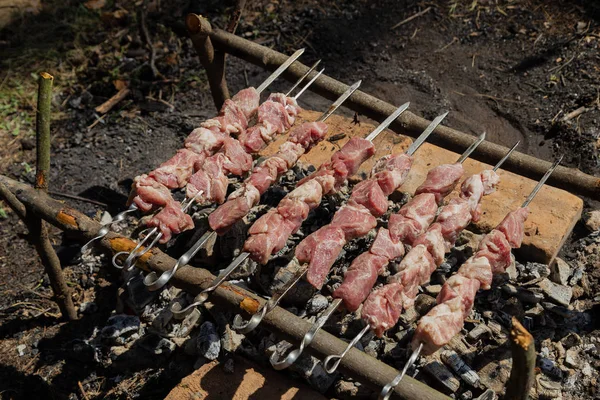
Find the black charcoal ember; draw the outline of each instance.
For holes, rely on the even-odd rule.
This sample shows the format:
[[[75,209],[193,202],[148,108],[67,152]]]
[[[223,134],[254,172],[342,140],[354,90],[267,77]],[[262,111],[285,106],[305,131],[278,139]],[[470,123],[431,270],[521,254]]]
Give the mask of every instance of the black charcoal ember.
[[[567,306],[569,305],[572,297],[572,288],[567,286],[557,284],[553,282],[548,279],[544,279],[537,284],[547,296],[550,300],[562,305]]]
[[[174,351],[176,347],[175,343],[165,338],[156,335],[150,334],[152,335],[146,335],[141,339],[137,342],[141,348],[155,355],[170,355]]]
[[[450,370],[443,365],[440,361],[434,359],[429,361],[424,365],[423,370],[427,372],[430,375],[439,383],[449,390],[451,393],[455,393],[460,387],[460,383],[458,379],[454,376]]]
[[[544,309],[552,312],[555,314],[565,318],[571,317],[573,314],[573,312],[567,308],[562,306],[557,305],[549,302],[542,302],[542,305]]]
[[[557,257],[552,265],[550,279],[554,282],[561,285],[568,285],[568,281],[570,276],[571,276],[572,270],[571,266],[567,262],[562,259]]]
[[[544,298],[543,294],[533,292],[530,290],[512,285],[507,283],[502,286],[502,290],[509,295],[517,297],[520,300],[525,303],[534,304],[541,302]]]
[[[83,314],[92,314],[98,311],[98,307],[96,303],[94,302],[85,302],[81,303],[79,308],[79,312]]]
[[[426,315],[437,303],[435,298],[429,295],[425,294],[419,294],[416,298],[414,307],[419,315]]]
[[[447,365],[456,373],[468,384],[473,387],[479,387],[479,377],[475,371],[470,368],[455,351],[451,350],[444,350],[440,355],[443,362]]]
[[[477,340],[482,337],[482,336],[487,335],[490,333],[490,329],[484,323],[480,323],[475,326],[468,334],[468,338],[473,340]]]
[[[200,327],[198,335],[196,340],[197,350],[199,354],[209,360],[214,360],[218,358],[221,348],[221,342],[219,337],[217,333],[215,325],[209,321],[205,321]]]
[[[109,317],[106,326],[102,328],[100,334],[103,339],[111,343],[123,345],[130,341],[138,338],[140,331],[140,321],[139,317],[129,315],[120,314]]]
[[[143,312],[145,307],[157,298],[161,291],[149,291],[143,282],[143,276],[136,270],[134,270],[135,275],[134,275],[128,279],[125,285],[127,294],[126,301],[131,308],[139,314]]]
[[[532,262],[528,262],[525,267],[520,273],[519,280],[525,282],[542,277],[542,278],[550,276],[550,268],[545,264],[538,263]]]
[[[307,309],[307,313],[311,315],[315,315],[327,308],[329,304],[328,299],[324,296],[320,294],[316,294],[308,303]]]

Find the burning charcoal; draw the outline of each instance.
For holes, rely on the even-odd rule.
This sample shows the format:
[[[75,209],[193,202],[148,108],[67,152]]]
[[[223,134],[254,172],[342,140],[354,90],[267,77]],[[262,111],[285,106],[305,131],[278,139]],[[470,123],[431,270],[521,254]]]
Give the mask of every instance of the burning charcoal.
[[[416,310],[414,306],[410,308],[405,310],[405,311],[400,317],[399,321],[404,325],[409,325],[415,321],[419,318],[419,315]]]
[[[165,338],[155,335],[146,335],[138,342],[140,347],[156,355],[169,355],[175,350],[176,346],[173,342]]]
[[[416,298],[414,307],[419,315],[424,315],[428,313],[437,303],[435,298],[430,296],[426,294],[419,294]]]
[[[488,389],[477,398],[474,400],[494,400],[497,398],[496,394],[493,390],[489,389]]]
[[[572,286],[577,284],[580,282],[584,275],[584,269],[582,268],[576,268],[569,282],[570,285]]]
[[[234,361],[232,358],[228,358],[223,365],[223,368],[224,372],[231,374],[235,373],[234,372]]]
[[[477,340],[484,335],[486,335],[490,333],[490,329],[485,324],[481,323],[481,324],[476,325],[476,327],[471,330],[468,334],[469,339],[476,340]]]
[[[491,389],[497,392],[501,392],[504,388],[510,376],[511,364],[511,357],[510,350],[504,354],[500,354],[494,359],[498,359],[501,361],[492,361],[486,364],[477,372],[480,378],[480,382],[486,387]]]
[[[538,364],[541,370],[545,373],[550,376],[558,379],[562,379],[563,372],[554,361],[546,357],[539,357]]]
[[[160,292],[161,291],[149,291],[143,283],[143,275],[139,274],[137,270],[135,270],[135,275],[127,281],[125,285],[127,294],[127,296],[125,300],[130,307],[138,313],[142,313],[146,306],[156,299]]]
[[[429,295],[436,296],[438,295],[442,288],[442,285],[437,284],[435,285],[429,285],[425,287],[424,288],[425,292],[429,294]]]
[[[535,293],[527,289],[515,286],[507,283],[502,286],[503,291],[509,295],[514,296],[525,303],[536,304],[543,300],[544,296],[539,293]]]
[[[104,339],[115,344],[124,344],[139,337],[140,325],[140,317],[121,314],[110,317],[107,321],[108,325],[102,328],[100,335]]]
[[[476,372],[471,369],[460,357],[455,351],[451,350],[444,350],[440,355],[443,362],[447,365],[456,373],[467,383],[471,386],[476,388],[479,387],[479,377]]]
[[[440,362],[436,360],[432,360],[424,365],[423,369],[434,378],[438,382],[446,388],[452,393],[454,393],[460,388],[460,383],[458,379]]]
[[[590,212],[585,215],[584,220],[585,225],[590,232],[596,232],[600,230],[600,210],[595,210]]]
[[[544,309],[552,312],[564,318],[572,317],[572,313],[568,308],[556,305],[552,303],[546,302],[542,302],[542,307],[543,305]]]
[[[178,337],[183,338],[189,336],[193,328],[203,321],[202,315],[199,309],[197,307],[185,317],[178,328],[175,328],[174,333]]]
[[[547,400],[561,398],[562,396],[561,390],[561,386],[560,382],[555,382],[544,376],[540,374],[536,378],[536,387],[538,396],[540,400]]]
[[[578,347],[572,347],[566,351],[565,361],[564,361],[566,365],[570,367],[578,370],[582,368],[583,366],[584,361],[581,356],[580,351],[581,349]]]
[[[372,340],[365,346],[364,351],[365,353],[375,358],[377,358],[380,345],[379,341]]]
[[[232,353],[236,351],[240,347],[243,340],[244,340],[245,336],[236,332],[230,327],[228,323],[225,327],[221,341],[221,345],[224,350]]]
[[[88,340],[74,340],[71,344],[68,354],[73,358],[80,361],[84,363],[93,363],[99,361],[98,352],[95,346],[91,344]]]
[[[568,263],[561,259],[557,257],[552,265],[552,271],[550,277],[551,280],[556,283],[562,285],[568,285],[568,281],[571,274],[572,270]]]
[[[572,296],[572,288],[567,286],[559,285],[552,282],[548,279],[543,279],[538,285],[551,300],[565,306],[568,306],[571,300]]]
[[[327,307],[329,303],[326,297],[320,294],[317,294],[309,301],[307,309],[307,313],[311,315],[316,315]]]
[[[569,348],[580,345],[582,341],[581,337],[575,333],[569,333],[568,335],[561,339],[561,342],[565,348],[569,349]]]
[[[536,304],[535,306],[525,311],[525,316],[530,317],[538,317],[544,314],[544,306],[543,308],[541,304]]]
[[[216,331],[215,325],[209,321],[205,321],[200,327],[199,333],[196,342],[197,350],[200,355],[209,360],[214,360],[218,358],[221,348],[221,342],[219,337]]]
[[[92,314],[98,311],[98,307],[96,303],[92,302],[85,302],[81,303],[79,308],[79,312],[83,314]]]

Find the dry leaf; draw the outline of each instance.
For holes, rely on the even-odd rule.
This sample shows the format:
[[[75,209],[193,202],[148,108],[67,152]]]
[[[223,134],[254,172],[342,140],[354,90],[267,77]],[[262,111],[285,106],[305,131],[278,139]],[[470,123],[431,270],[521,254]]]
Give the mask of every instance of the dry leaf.
[[[119,91],[127,87],[128,86],[128,82],[127,81],[119,80],[115,80],[114,82],[113,80],[114,87]]]

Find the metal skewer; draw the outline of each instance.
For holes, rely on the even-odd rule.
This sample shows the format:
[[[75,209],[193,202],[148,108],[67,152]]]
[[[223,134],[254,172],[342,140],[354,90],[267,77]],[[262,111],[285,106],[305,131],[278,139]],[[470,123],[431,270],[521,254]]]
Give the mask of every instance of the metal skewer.
[[[384,387],[381,392],[379,398],[381,400],[387,400],[395,388],[401,381],[409,367],[417,360],[424,345],[425,344],[421,342],[417,348],[413,350],[409,359],[402,372],[396,376],[393,380]],[[563,159],[563,155],[557,159],[538,182],[522,205],[521,208],[527,207],[534,198],[550,176]],[[509,154],[513,151],[516,146],[513,146],[509,152]],[[506,156],[502,159],[505,160]]]
[[[306,272],[306,268],[301,268],[299,271],[299,276],[296,276],[285,284],[281,291],[272,298],[261,310],[252,315],[249,320],[244,320],[242,316],[238,314],[235,316],[231,327],[238,332],[247,333],[255,329],[260,323],[266,314],[276,307],[281,299],[297,282]],[[408,108],[411,102],[407,102],[401,106],[387,118],[371,133],[366,138],[366,140],[372,141],[382,132]],[[414,152],[416,148],[408,149]]]
[[[323,363],[324,365],[324,369],[330,374],[336,371],[340,363],[343,358],[347,353],[362,336],[367,333],[370,328],[368,324],[350,343],[342,353],[337,355],[331,355],[325,358]],[[483,132],[464,152],[458,159],[456,163],[463,163],[484,140],[486,136],[486,132]],[[509,152],[509,154],[514,150],[514,146]]]
[[[520,142],[520,140],[518,140],[509,150],[502,158],[493,168],[492,170],[495,172],[500,168],[503,163],[507,160],[515,149],[519,146]]]
[[[168,283],[168,282],[179,268],[188,264],[198,251],[211,239],[216,236],[216,232],[212,231],[207,231],[185,254],[180,257],[174,267],[170,270],[163,273],[159,277],[153,272],[149,273],[144,279],[144,284],[152,291],[158,290]],[[208,296],[209,293],[213,291],[237,268],[248,258],[249,254],[243,252],[214,280],[210,287],[206,289],[197,296],[193,303],[182,310],[174,310],[176,317],[187,313],[204,302]],[[325,121],[336,109],[340,107],[347,98],[355,91],[356,91],[362,82],[359,80],[340,96],[317,121]],[[310,82],[311,84],[323,71],[322,69]]]
[[[113,224],[124,220],[127,214],[137,211],[138,207],[132,203],[128,209],[118,214],[110,221],[104,224],[98,232],[98,235],[90,240],[81,247],[81,252],[83,252],[90,247],[92,243],[105,237],[110,231]],[[305,49],[303,48],[298,50],[293,54],[279,67],[256,89],[259,94],[261,93],[276,79],[295,61],[304,53]],[[320,60],[315,63],[315,64],[288,92],[286,96],[300,84],[312,71],[320,62]]]
[[[273,353],[270,359],[271,364],[275,369],[280,370],[287,368],[295,362],[303,352],[304,348],[308,347],[312,341],[315,335],[324,325],[341,303],[343,299],[335,299],[327,310],[317,320],[305,335],[302,340],[300,346],[296,349],[290,352],[284,360],[279,359],[280,355],[276,352]],[[443,120],[447,116],[449,112],[445,112],[445,113],[435,118],[418,138],[410,146],[405,153],[412,156],[420,146],[426,141],[429,136]]]
[[[157,228],[154,228],[147,236],[156,235],[150,244],[141,252],[139,252],[139,245],[131,251],[124,264],[125,267],[129,270],[132,268],[138,258],[142,256],[152,249],[163,235],[159,233]],[[323,72],[325,70],[323,69],[317,73],[292,99],[297,100]],[[319,64],[320,60],[313,65],[313,67],[296,83],[298,84]],[[182,208],[182,212],[186,212],[189,206],[193,203],[189,202],[186,207]],[[118,268],[124,266],[119,266],[114,260],[117,259],[113,257],[113,264]],[[120,252],[119,256],[123,254],[128,252]],[[292,90],[291,90],[285,95],[289,94]],[[194,198],[198,196],[197,192]]]

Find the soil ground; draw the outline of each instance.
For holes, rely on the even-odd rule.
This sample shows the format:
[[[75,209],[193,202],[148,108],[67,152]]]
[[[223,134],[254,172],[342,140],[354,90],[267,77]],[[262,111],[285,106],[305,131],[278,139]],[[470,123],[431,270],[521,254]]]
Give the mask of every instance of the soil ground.
[[[328,75],[346,82],[363,79],[363,90],[396,105],[411,100],[411,110],[428,118],[450,109],[446,125],[474,134],[486,129],[489,140],[508,146],[522,139],[521,151],[547,160],[564,153],[566,165],[597,175],[600,170],[599,156],[600,58],[600,7],[595,1],[544,1],[523,0],[427,1],[280,1],[250,0],[237,34],[287,53],[306,46],[305,63],[321,59]],[[204,73],[182,23],[186,12],[199,12],[221,27],[227,21],[229,2],[214,1],[196,2],[150,2],[147,25],[157,54],[157,67],[161,75],[154,77],[149,66],[149,52],[139,34],[139,5],[133,2],[92,0],[84,4],[76,1],[45,1],[39,15],[24,15],[0,33],[0,172],[32,182],[35,156],[34,124],[37,72],[48,71],[56,77],[54,104],[51,191],[100,201],[105,207],[68,199],[69,203],[94,216],[99,209],[113,214],[123,208],[132,177],[152,169],[178,148],[190,130],[215,112]],[[0,396],[8,398],[68,398],[125,397],[162,398],[190,369],[154,365],[151,359],[126,370],[116,366],[103,367],[76,360],[69,349],[104,323],[115,306],[119,275],[106,271],[85,271],[77,262],[78,243],[54,230],[52,236],[78,303],[94,301],[100,310],[68,325],[60,321],[41,264],[26,239],[27,229],[5,205],[0,212]],[[234,93],[248,84],[257,85],[268,73],[229,56],[227,70],[229,88]],[[101,118],[93,110],[112,96],[124,82],[131,88],[130,96]],[[328,102],[309,93],[300,103],[307,108],[323,109]],[[392,26],[427,8],[427,12],[391,30]],[[569,244],[586,234],[579,223]],[[288,87],[286,82],[276,82],[272,91]],[[598,206],[586,198],[587,209]],[[570,114],[582,107],[584,111],[578,115]]]

